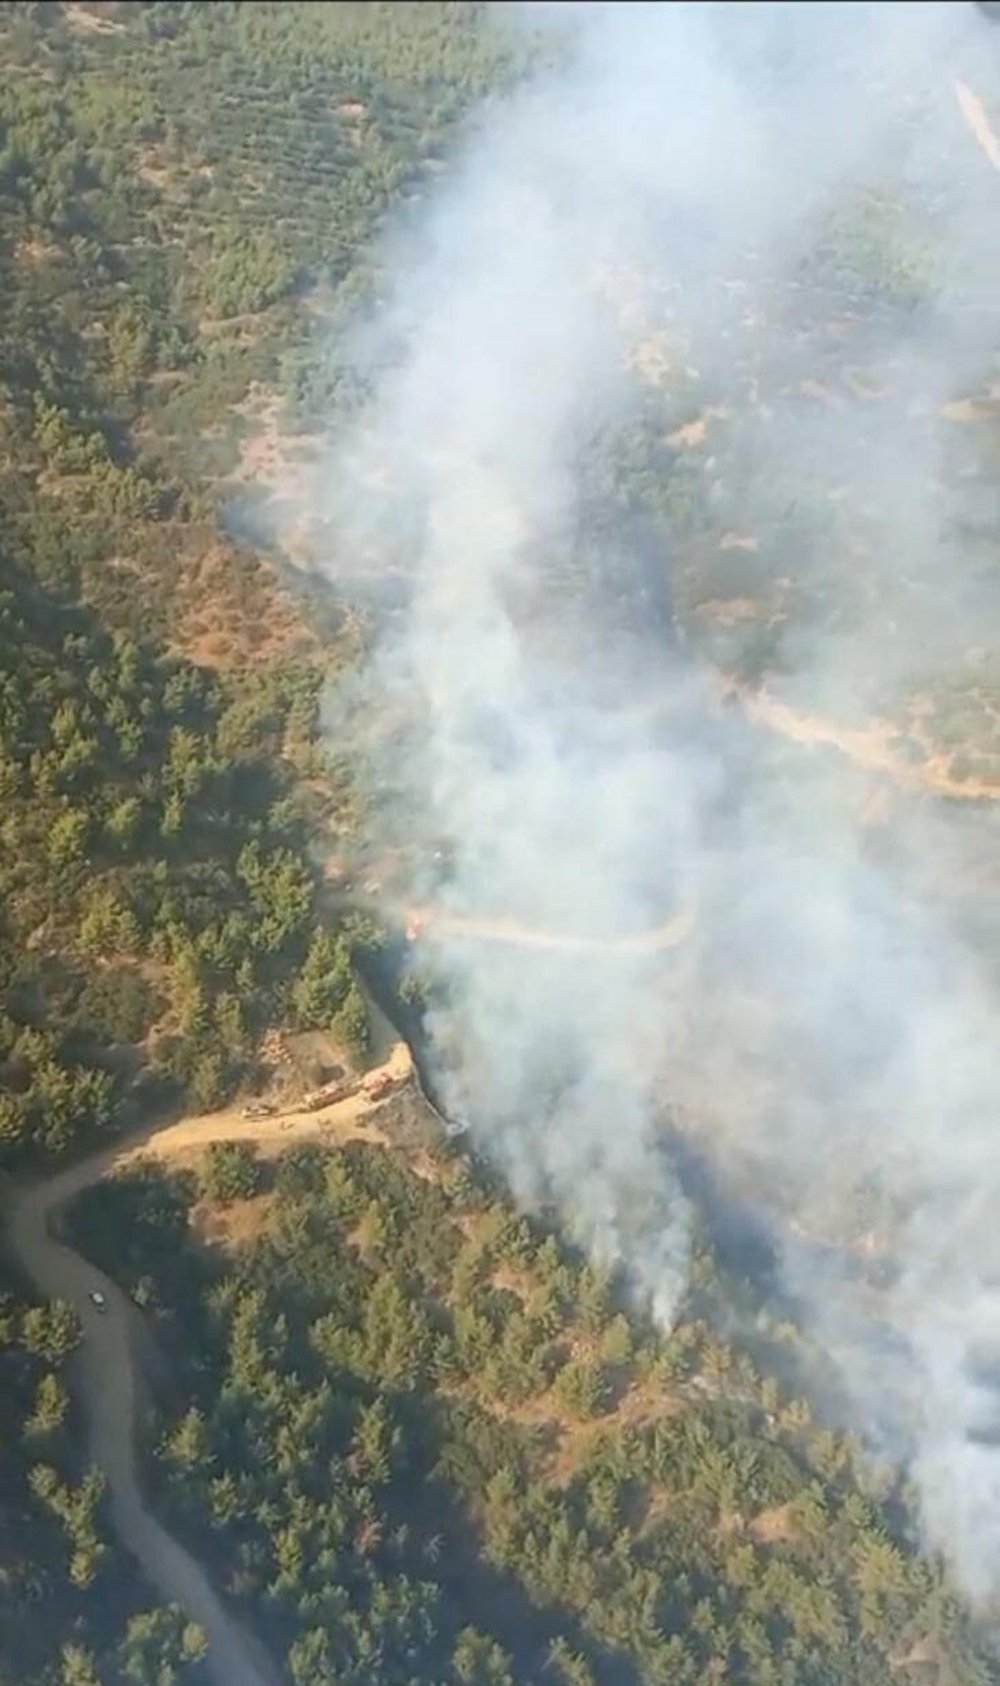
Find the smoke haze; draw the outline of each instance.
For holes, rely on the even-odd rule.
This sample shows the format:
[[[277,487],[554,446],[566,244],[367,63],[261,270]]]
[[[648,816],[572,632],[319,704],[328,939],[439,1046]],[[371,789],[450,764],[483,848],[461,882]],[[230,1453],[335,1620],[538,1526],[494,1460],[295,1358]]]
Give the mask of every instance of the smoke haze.
[[[432,909],[415,948],[438,985],[429,1027],[442,1094],[528,1203],[551,1202],[594,1254],[621,1267],[666,1324],[684,1293],[690,1210],[664,1144],[664,1116],[680,1116],[727,1180],[772,1216],[787,1283],[835,1360],[868,1435],[912,1463],[928,1542],[946,1553],[971,1597],[1000,1592],[1000,1327],[995,954],[982,905],[959,894],[995,840],[991,809],[926,795],[946,777],[991,783],[985,761],[958,772],[928,739],[928,697],[981,694],[996,647],[996,431],[948,419],[947,407],[990,388],[1000,184],[964,120],[952,83],[966,80],[995,113],[1000,40],[969,5],[517,7],[497,25],[551,32],[547,68],[481,113],[437,192],[386,245],[386,295],[347,349],[368,377],[371,397],[327,464],[316,502],[333,526],[329,558],[370,556],[404,587],[381,623],[369,674],[336,711],[373,700],[386,723],[369,768],[382,840],[404,864],[409,901]],[[720,693],[720,671],[785,702],[800,738],[812,716],[835,722],[843,747],[798,748]],[[866,1237],[892,1261],[876,1314],[857,1258]]]

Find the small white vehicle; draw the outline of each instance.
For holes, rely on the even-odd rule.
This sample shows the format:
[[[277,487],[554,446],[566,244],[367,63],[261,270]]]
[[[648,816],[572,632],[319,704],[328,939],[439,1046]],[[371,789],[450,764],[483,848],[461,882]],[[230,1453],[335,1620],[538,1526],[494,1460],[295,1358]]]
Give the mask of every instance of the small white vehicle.
[[[107,1311],[107,1303],[105,1295],[99,1290],[91,1290],[89,1293],[89,1299],[99,1312],[104,1313]]]

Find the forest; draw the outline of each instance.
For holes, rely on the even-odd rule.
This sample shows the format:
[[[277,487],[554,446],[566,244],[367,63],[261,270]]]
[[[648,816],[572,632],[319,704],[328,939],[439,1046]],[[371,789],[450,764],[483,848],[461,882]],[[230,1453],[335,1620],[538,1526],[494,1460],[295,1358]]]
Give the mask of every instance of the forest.
[[[334,324],[378,283],[371,247],[388,211],[420,202],[469,108],[525,71],[535,47],[470,3],[9,2],[0,14],[0,1190],[116,1139],[143,1117],[214,1109],[257,1092],[272,1031],[325,1031],[363,1061],[369,1025],[356,962],[380,933],[329,908],[314,838],[332,820],[350,836],[359,796],[317,724],[323,681],[350,663],[365,632],[357,617],[228,532],[221,515],[259,393],[280,388],[301,420],[349,398],[342,369],[313,355],[316,310]],[[703,1244],[689,1303],[669,1338],[632,1312],[618,1285],[571,1252],[545,1214],[520,1218],[486,1168],[437,1134],[412,1097],[394,1103],[386,1143],[299,1148],[267,1161],[230,1148],[170,1175],[152,1160],[93,1187],[70,1214],[73,1242],[135,1297],[173,1374],[140,1452],[159,1515],[193,1549],[292,1686],[711,1686],[886,1686],[898,1682],[983,1686],[992,1677],[983,1642],[938,1566],[916,1551],[906,1492],[729,1336],[734,1287]],[[157,1595],[116,1542],[102,1477],[89,1462],[71,1384],[80,1325],[69,1305],[39,1302],[5,1254],[0,1273],[0,1683],[4,1686],[206,1686],[205,1634]],[[655,399],[618,438],[597,442],[600,494],[623,506],[650,489],[681,513],[692,501],[690,473],[663,449],[663,409]]]
[[[352,937],[323,917],[306,827],[311,802],[344,802],[314,744],[316,702],[325,669],[350,643],[336,622],[324,651],[274,572],[219,528],[217,483],[238,455],[238,403],[255,382],[303,366],[302,290],[365,285],[364,244],[381,212],[423,173],[462,109],[509,64],[466,7],[15,4],[0,10],[0,928],[0,1168],[17,1174],[110,1138],[150,1110],[216,1106],[255,1077],[261,1038],[274,1023],[335,1027],[347,1047],[365,1042],[366,1021],[351,962]],[[203,1679],[204,1637],[176,1610],[164,1609],[113,1540],[100,1473],[88,1466],[66,1375],[79,1334],[70,1308],[38,1304],[5,1263],[0,1338],[0,1679],[10,1686],[149,1686]]]
[[[668,1338],[623,1309],[614,1281],[565,1248],[544,1220],[519,1218],[482,1168],[400,1107],[382,1144],[300,1147],[265,1163],[243,1153],[243,1174],[221,1187],[229,1223],[208,1242],[201,1221],[220,1193],[218,1166],[168,1176],[152,1159],[90,1190],[72,1213],[74,1241],[134,1290],[144,1282],[178,1390],[150,1438],[151,1482],[172,1525],[200,1551],[297,1686],[415,1686],[424,1682],[699,1683],[725,1679],[751,1686],[870,1686],[910,1677],[973,1683],[991,1678],[941,1573],[910,1552],[897,1483],[753,1362],[747,1348],[715,1334],[730,1289],[705,1248],[685,1313]]]

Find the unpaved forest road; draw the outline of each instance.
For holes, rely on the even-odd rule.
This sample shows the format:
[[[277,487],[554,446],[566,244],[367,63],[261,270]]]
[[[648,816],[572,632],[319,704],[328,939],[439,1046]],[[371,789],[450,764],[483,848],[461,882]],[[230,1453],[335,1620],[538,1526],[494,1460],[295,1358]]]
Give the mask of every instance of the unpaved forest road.
[[[969,87],[957,79],[953,85],[955,94],[962,114],[972,133],[995,169],[1000,170],[1000,144],[987,116],[982,101]]]
[[[513,920],[485,919],[457,914],[433,907],[402,909],[408,923],[419,931],[427,929],[445,938],[463,938],[524,948],[569,953],[601,952],[610,954],[655,953],[676,947],[691,934],[695,927],[695,915],[693,909],[684,909],[658,928],[628,936],[606,938],[551,931],[527,926]]]
[[[855,729],[842,727],[822,717],[795,709],[763,688],[751,689],[727,678],[722,685],[722,694],[736,697],[748,721],[800,745],[832,748],[864,771],[886,776],[894,785],[957,801],[990,802],[1000,801],[1000,783],[976,778],[960,779],[951,772],[948,757],[941,755],[916,764],[907,763],[894,746],[898,734],[892,726],[881,724]]]
[[[360,911],[384,919],[389,918],[406,929],[408,941],[414,941],[425,932],[446,939],[486,943],[531,950],[573,954],[602,953],[613,955],[656,953],[676,948],[696,930],[696,909],[687,905],[658,927],[623,936],[597,936],[528,925],[516,919],[465,914],[434,904],[412,905],[391,894],[380,894],[374,887],[366,895],[336,884],[344,866],[337,857],[331,857],[324,869],[328,876],[327,905],[342,911]]]
[[[7,1239],[17,1259],[42,1296],[67,1300],[79,1313],[83,1336],[74,1380],[85,1409],[91,1457],[107,1479],[113,1525],[118,1536],[160,1595],[202,1626],[208,1641],[208,1667],[217,1686],[280,1686],[281,1677],[256,1641],[228,1614],[200,1564],[158,1522],[143,1499],[136,1462],[136,1416],[142,1405],[140,1348],[151,1339],[141,1316],[126,1294],[84,1258],[51,1235],[50,1224],[74,1197],[108,1173],[147,1153],[172,1162],[194,1157],[209,1143],[226,1140],[246,1141],[272,1153],[303,1140],[325,1138],[386,1140],[372,1116],[376,1105],[357,1094],[322,1110],[248,1122],[233,1110],[148,1127],[40,1182],[15,1190],[8,1213]],[[413,1071],[409,1049],[399,1043],[380,1068],[401,1079]],[[88,1298],[94,1288],[104,1293],[108,1309],[101,1314]]]

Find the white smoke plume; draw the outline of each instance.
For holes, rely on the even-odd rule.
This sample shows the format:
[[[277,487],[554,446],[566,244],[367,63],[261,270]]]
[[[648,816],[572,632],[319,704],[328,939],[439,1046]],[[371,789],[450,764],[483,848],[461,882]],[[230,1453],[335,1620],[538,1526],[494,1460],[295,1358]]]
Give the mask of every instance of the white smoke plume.
[[[896,739],[871,725],[920,686],[965,680],[997,631],[997,595],[982,558],[998,512],[988,469],[951,460],[955,428],[940,412],[990,379],[1000,210],[996,177],[964,123],[954,79],[996,93],[1000,40],[970,5],[696,5],[514,7],[515,21],[552,33],[544,69],[484,111],[437,191],[386,248],[386,295],[354,345],[373,394],[329,465],[323,504],[335,530],[328,563],[369,554],[406,588],[382,624],[370,678],[386,731],[372,756],[385,839],[401,846],[412,903],[434,905],[416,947],[443,989],[429,1024],[444,1096],[528,1201],[551,1200],[597,1255],[620,1264],[668,1322],[684,1289],[690,1215],[662,1136],[666,1111],[682,1116],[723,1176],[773,1216],[789,1283],[842,1369],[866,1429],[912,1462],[929,1542],[947,1553],[970,1595],[988,1601],[1000,1588],[1000,1252],[995,981],[981,916],[966,924],[953,891],[996,829],[972,804],[939,810]],[[765,661],[787,707],[837,721],[841,748],[789,749],[760,716],[721,706],[709,658],[726,665],[752,612],[730,591],[729,642],[679,639],[671,610],[693,579],[738,564],[775,612]],[[875,1314],[851,1246],[871,1230],[891,1261]],[[837,281],[832,253],[844,227],[873,272]],[[872,777],[890,794],[895,805],[882,825],[871,822]],[[636,428],[653,447],[649,460],[627,457]],[[620,496],[623,460],[639,490]]]

